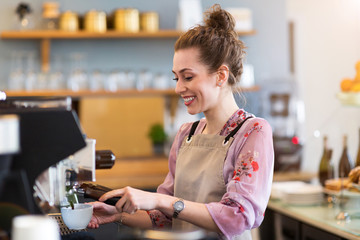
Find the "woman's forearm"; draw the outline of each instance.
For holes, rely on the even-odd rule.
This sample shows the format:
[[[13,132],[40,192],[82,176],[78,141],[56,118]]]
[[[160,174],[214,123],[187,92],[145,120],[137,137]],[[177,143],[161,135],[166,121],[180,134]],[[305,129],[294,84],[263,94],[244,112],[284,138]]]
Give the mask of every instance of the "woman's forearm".
[[[180,219],[210,231],[217,232],[221,232],[212,218],[205,204],[188,201],[184,200],[185,207],[178,216],[178,219]],[[172,196],[168,196],[160,199],[158,209],[166,215],[170,217],[173,215],[173,203],[178,199]]]
[[[188,201],[184,201],[186,206],[183,211],[179,214],[179,219],[184,220],[200,227],[204,229],[206,229],[213,232],[220,232],[219,228],[218,227],[211,216],[205,204],[201,203],[192,202]]]
[[[138,210],[133,214],[129,214],[125,212],[121,213],[120,219],[119,219],[121,223],[130,227],[134,227],[144,229],[151,229],[152,227],[152,223],[150,218],[147,212],[142,210]]]

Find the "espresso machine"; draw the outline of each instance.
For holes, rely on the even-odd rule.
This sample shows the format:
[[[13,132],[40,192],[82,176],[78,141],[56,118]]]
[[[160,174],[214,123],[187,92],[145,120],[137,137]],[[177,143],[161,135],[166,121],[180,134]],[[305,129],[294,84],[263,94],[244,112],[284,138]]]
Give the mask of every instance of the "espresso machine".
[[[0,101],[0,240],[2,235],[10,234],[12,218],[19,215],[30,214],[41,214],[58,213],[61,206],[66,205],[70,195],[77,196],[74,192],[82,182],[95,182],[95,169],[112,167],[115,161],[115,157],[110,150],[95,151],[95,140],[86,137],[82,130],[76,113],[72,108],[71,98],[67,97],[59,98],[30,97],[13,97]]]

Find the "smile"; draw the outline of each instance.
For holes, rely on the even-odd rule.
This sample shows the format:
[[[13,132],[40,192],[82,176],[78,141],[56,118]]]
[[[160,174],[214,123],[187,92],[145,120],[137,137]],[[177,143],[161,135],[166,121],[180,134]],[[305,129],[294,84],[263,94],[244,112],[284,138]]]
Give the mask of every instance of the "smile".
[[[184,97],[183,100],[184,98],[184,102],[187,107],[189,105],[194,101],[195,97]]]

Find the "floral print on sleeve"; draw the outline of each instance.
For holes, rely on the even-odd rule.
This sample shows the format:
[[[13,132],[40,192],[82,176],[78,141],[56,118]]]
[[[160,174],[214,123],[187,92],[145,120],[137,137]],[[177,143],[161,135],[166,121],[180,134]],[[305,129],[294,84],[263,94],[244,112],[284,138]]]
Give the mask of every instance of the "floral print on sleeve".
[[[240,213],[239,212],[243,213],[245,211],[242,205],[238,202],[232,199],[228,198],[224,199],[221,202],[222,204],[233,207],[235,207],[239,210],[236,212]]]
[[[237,181],[241,181],[241,176],[252,177],[253,173],[257,172],[259,169],[259,165],[257,159],[259,155],[259,153],[255,151],[255,152],[248,151],[247,153],[241,153],[239,156],[238,160],[240,164],[238,164],[238,168],[234,170],[233,175],[233,180]]]
[[[152,222],[152,225],[154,229],[167,229],[171,228],[172,224],[172,219],[169,218],[161,212],[157,210],[156,210],[147,211],[147,212]]]
[[[241,109],[240,109],[234,114],[233,114],[231,118],[226,122],[221,131],[221,135],[227,135],[233,130],[245,119],[250,116],[254,116],[252,114],[248,113]]]
[[[244,137],[247,138],[251,132],[255,131],[260,132],[262,128],[262,126],[257,122],[255,122],[250,130],[246,133],[245,133]]]

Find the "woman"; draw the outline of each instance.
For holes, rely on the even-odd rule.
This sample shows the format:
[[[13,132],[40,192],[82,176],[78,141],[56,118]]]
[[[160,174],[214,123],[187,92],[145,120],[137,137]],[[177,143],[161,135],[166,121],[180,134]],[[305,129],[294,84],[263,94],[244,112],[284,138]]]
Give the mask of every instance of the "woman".
[[[250,229],[258,227],[262,221],[270,194],[273,169],[273,155],[272,130],[266,120],[258,118],[238,107],[233,95],[241,75],[243,67],[244,45],[237,37],[234,29],[235,23],[233,17],[218,5],[214,5],[205,15],[205,24],[189,30],[176,41],[173,63],[173,73],[177,82],[175,92],[181,96],[190,114],[196,114],[203,112],[205,117],[198,122],[184,124],[177,133],[169,155],[169,172],[165,180],[158,188],[157,193],[151,193],[127,187],[109,192],[103,195],[100,201],[117,196],[121,196],[115,207],[98,202],[94,203],[94,216],[89,224],[90,228],[97,228],[100,224],[117,221],[129,226],[145,228],[171,228],[181,230],[190,230],[198,227],[215,232],[228,239],[251,239]]]

